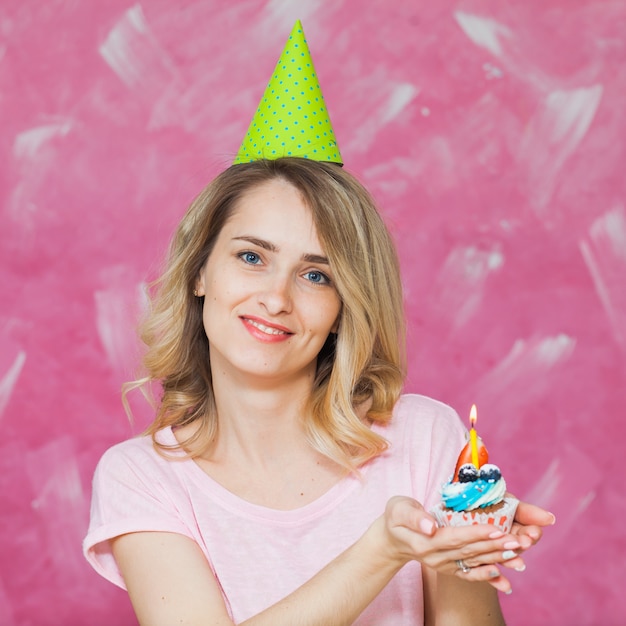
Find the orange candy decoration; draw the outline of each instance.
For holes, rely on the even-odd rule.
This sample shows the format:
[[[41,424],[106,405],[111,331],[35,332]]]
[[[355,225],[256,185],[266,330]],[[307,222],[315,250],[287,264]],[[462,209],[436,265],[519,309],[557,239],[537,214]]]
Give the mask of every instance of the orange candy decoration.
[[[458,458],[454,473],[453,482],[458,482],[458,476],[460,467],[465,464],[472,464],[471,445],[469,441],[462,450]],[[477,441],[478,463],[478,469],[488,462],[488,452],[480,437]]]

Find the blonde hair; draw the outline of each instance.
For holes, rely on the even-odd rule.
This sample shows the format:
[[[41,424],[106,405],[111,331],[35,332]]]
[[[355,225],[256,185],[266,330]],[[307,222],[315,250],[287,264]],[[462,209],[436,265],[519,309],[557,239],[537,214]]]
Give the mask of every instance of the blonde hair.
[[[195,434],[180,445],[193,458],[209,451],[217,432],[218,421],[211,380],[208,345],[202,322],[202,300],[193,296],[195,282],[221,230],[245,192],[270,180],[283,179],[297,188],[312,213],[318,236],[330,263],[335,286],[342,302],[338,332],[330,335],[320,353],[305,426],[311,445],[320,452],[346,468],[354,470],[386,449],[387,443],[356,413],[360,406],[365,407],[367,421],[386,423],[401,392],[405,372],[403,303],[399,268],[394,245],[370,195],[355,177],[336,165],[297,158],[283,158],[234,165],[218,175],[192,203],[179,225],[172,241],[164,274],[151,286],[154,292],[150,310],[140,329],[140,336],[148,348],[142,361],[148,375],[124,386],[124,398],[131,389],[158,382],[162,385],[162,393],[155,419],[146,432],[153,437],[161,428],[199,422]]]

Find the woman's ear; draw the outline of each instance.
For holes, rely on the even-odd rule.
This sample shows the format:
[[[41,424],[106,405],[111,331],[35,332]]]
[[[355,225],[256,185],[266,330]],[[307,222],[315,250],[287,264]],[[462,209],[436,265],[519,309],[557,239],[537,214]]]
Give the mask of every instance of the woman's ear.
[[[194,291],[193,292],[195,297],[201,297],[206,295],[206,292],[204,286],[204,282],[201,275],[199,275],[196,280],[195,285]]]

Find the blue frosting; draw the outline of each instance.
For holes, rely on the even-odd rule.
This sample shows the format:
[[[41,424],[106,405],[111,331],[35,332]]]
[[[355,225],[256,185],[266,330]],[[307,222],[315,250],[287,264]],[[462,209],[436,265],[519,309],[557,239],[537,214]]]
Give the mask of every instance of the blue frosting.
[[[485,507],[498,502],[502,499],[506,488],[503,480],[495,481],[486,481],[482,479],[478,479],[477,481],[461,483],[459,482],[446,484],[442,490],[442,500],[446,508],[458,511],[465,511],[477,508]]]

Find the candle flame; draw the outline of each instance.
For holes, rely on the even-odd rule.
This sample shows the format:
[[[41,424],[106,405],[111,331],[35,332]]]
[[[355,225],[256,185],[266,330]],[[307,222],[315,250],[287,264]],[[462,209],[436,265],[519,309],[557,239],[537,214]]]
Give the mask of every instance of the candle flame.
[[[473,404],[470,411],[470,416],[469,418],[472,429],[474,427],[477,420],[477,408],[475,404]]]

